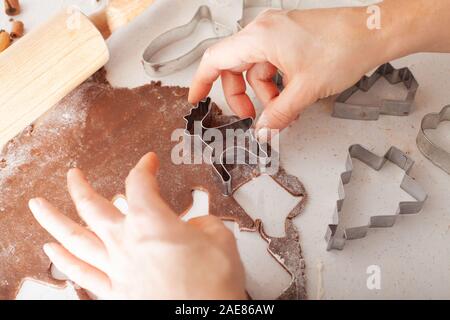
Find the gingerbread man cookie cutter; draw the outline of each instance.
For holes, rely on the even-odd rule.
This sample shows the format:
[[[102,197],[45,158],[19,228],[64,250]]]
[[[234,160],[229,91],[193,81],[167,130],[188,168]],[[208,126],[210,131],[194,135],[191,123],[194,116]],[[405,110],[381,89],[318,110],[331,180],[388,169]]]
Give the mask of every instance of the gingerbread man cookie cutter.
[[[357,120],[378,120],[380,115],[403,116],[409,115],[418,89],[419,85],[412,72],[407,68],[395,69],[389,62],[377,68],[371,76],[363,76],[359,82],[339,95],[334,105],[332,116],[338,118]],[[347,101],[352,95],[358,91],[368,92],[377,81],[383,77],[392,85],[400,83],[404,84],[407,90],[407,97],[403,100],[395,100],[383,99],[379,105],[370,104],[362,105],[347,103]]]
[[[417,145],[422,154],[434,164],[443,170],[450,175],[450,152],[444,149],[438,145],[427,135],[426,130],[435,130],[442,122],[446,121],[450,121],[450,104],[442,109],[440,113],[432,113],[428,114],[422,119],[421,126],[419,133],[417,137]]]
[[[357,144],[350,147],[346,163],[346,171],[342,173],[338,190],[339,198],[337,202],[335,213],[333,217],[333,223],[328,226],[325,238],[328,244],[327,250],[337,249],[341,251],[344,247],[346,240],[360,239],[366,236],[369,228],[379,228],[392,227],[399,215],[420,213],[427,198],[427,195],[418,182],[408,175],[415,162],[403,152],[395,147],[391,147],[385,155],[381,157],[371,152],[360,145]],[[344,186],[350,182],[353,169],[352,158],[358,159],[378,172],[388,160],[396,165],[405,172],[403,179],[400,186],[403,190],[415,199],[414,201],[408,201],[400,202],[397,211],[391,214],[371,216],[367,225],[346,227],[343,231],[341,225],[342,210],[345,198],[345,193]]]

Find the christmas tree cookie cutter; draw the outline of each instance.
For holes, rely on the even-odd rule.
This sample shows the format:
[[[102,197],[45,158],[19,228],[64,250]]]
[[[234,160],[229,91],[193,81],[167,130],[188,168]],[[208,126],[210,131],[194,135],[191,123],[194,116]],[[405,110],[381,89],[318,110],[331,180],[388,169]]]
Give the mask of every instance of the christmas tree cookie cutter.
[[[361,80],[356,84],[343,92],[338,96],[334,105],[332,116],[338,118],[357,120],[378,120],[380,115],[403,116],[409,115],[412,108],[419,85],[412,72],[407,68],[395,69],[389,62],[377,68],[371,76],[363,76]],[[403,100],[397,100],[383,99],[379,105],[371,104],[361,105],[348,103],[347,101],[352,95],[358,91],[368,92],[377,81],[383,77],[391,84],[394,85],[399,83],[403,83],[407,90],[407,97]]]
[[[414,162],[410,157],[396,147],[391,147],[385,155],[381,157],[371,152],[360,145],[356,144],[350,147],[346,163],[346,171],[342,173],[338,191],[339,197],[333,219],[333,223],[328,226],[325,238],[328,244],[327,250],[343,250],[346,240],[360,239],[366,236],[369,228],[379,228],[392,227],[399,215],[414,214],[421,211],[427,198],[427,194],[423,189],[418,182],[413,179],[409,174]],[[400,202],[397,211],[391,214],[372,216],[369,220],[368,224],[359,226],[341,226],[341,218],[343,214],[342,210],[345,198],[345,193],[344,186],[350,182],[353,169],[352,158],[357,159],[377,171],[381,169],[388,160],[396,165],[405,172],[403,179],[400,186],[403,190],[415,199],[414,201],[408,201]]]

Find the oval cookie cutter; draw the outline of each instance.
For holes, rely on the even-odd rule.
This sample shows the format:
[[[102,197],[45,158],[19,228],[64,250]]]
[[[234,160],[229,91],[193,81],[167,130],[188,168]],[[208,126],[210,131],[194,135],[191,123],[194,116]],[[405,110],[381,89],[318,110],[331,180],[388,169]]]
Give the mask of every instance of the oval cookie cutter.
[[[407,68],[395,69],[390,63],[386,63],[378,68],[370,77],[363,76],[361,80],[356,84],[343,92],[338,97],[334,105],[332,116],[338,118],[357,120],[378,120],[380,115],[403,116],[409,115],[418,89],[419,85],[412,72]],[[383,77],[392,85],[403,83],[407,90],[407,97],[403,100],[397,100],[383,99],[379,105],[369,104],[363,105],[347,103],[347,101],[352,95],[358,91],[368,92],[377,81]]]
[[[350,146],[346,164],[346,171],[342,173],[338,190],[339,198],[337,201],[335,213],[333,217],[333,223],[328,226],[325,238],[328,244],[327,251],[335,249],[343,250],[346,240],[360,239],[366,236],[369,228],[379,228],[392,227],[399,215],[410,214],[414,214],[421,211],[428,196],[419,184],[409,174],[414,162],[410,157],[396,147],[391,147],[385,155],[381,157],[376,155],[360,145],[357,144]],[[400,202],[397,211],[392,214],[372,216],[367,225],[348,227],[342,230],[341,225],[342,210],[345,198],[345,191],[344,186],[350,182],[353,169],[352,158],[357,159],[377,171],[381,169],[388,160],[393,163],[405,172],[403,179],[400,186],[403,190],[416,200]]]
[[[432,113],[428,114],[422,119],[421,126],[419,133],[416,140],[418,148],[425,157],[438,167],[445,171],[446,173],[450,174],[450,153],[442,148],[438,145],[427,135],[426,130],[433,130],[438,128],[439,124],[445,121],[450,121],[450,104],[442,109],[440,113]]]
[[[180,70],[188,66],[201,57],[208,47],[222,39],[233,34],[233,30],[224,25],[217,22],[213,18],[209,7],[205,5],[201,5],[198,9],[194,16],[189,23],[167,31],[154,39],[144,51],[142,61],[145,71],[151,76],[164,76]],[[176,58],[169,60],[160,60],[156,58],[157,54],[172,44],[182,40],[194,33],[198,25],[204,21],[208,22],[211,26],[214,32],[215,36],[204,40],[200,42],[192,49],[186,53]]]

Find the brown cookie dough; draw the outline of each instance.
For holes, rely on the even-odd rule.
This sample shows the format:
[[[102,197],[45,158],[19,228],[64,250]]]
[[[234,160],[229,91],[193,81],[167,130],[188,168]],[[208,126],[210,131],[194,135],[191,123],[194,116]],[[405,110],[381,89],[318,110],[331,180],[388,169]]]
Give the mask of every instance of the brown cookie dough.
[[[66,184],[66,171],[73,166],[83,170],[93,187],[106,198],[110,199],[119,194],[124,194],[124,181],[130,170],[145,153],[155,151],[160,158],[161,168],[158,176],[163,196],[177,214],[184,214],[192,205],[192,190],[206,190],[209,195],[210,214],[238,222],[242,229],[255,230],[255,223],[232,197],[223,196],[215,173],[209,165],[175,165],[171,160],[171,150],[177,142],[171,142],[171,134],[176,129],[185,127],[183,116],[187,114],[192,106],[187,101],[187,88],[165,87],[155,83],[132,89],[110,87],[103,70],[84,83],[41,118],[8,143],[0,153],[0,201],[0,299],[13,299],[25,277],[63,287],[64,282],[53,279],[49,270],[50,262],[43,252],[42,245],[52,240],[51,236],[35,221],[27,206],[28,199],[38,196],[46,198],[74,220],[80,221],[68,194]],[[251,179],[252,175],[247,175],[245,179]]]

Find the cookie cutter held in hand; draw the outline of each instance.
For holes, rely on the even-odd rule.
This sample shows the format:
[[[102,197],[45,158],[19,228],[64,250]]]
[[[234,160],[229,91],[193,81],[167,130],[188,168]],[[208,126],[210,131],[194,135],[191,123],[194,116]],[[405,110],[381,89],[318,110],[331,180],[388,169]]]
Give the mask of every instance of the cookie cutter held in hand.
[[[231,195],[233,191],[232,181],[232,177],[230,173],[230,168],[237,164],[250,164],[250,160],[253,156],[254,163],[259,165],[259,170],[264,171],[269,165],[273,165],[278,158],[278,154],[270,148],[269,144],[260,144],[253,135],[251,131],[253,118],[239,119],[223,125],[213,126],[212,119],[213,115],[211,112],[211,99],[207,98],[197,104],[195,108],[191,109],[190,113],[184,117],[186,124],[186,133],[191,136],[198,136],[211,153],[211,163],[223,186],[223,195]],[[235,144],[231,146],[223,144],[219,154],[214,154],[214,150],[210,145],[209,139],[205,139],[205,134],[210,130],[217,130],[221,133],[221,137],[227,137],[227,130],[232,130],[233,133],[239,132],[247,144],[241,145]],[[245,153],[244,158],[236,160],[235,156],[237,150]],[[233,152],[233,158],[230,162],[227,154]],[[201,132],[197,132],[196,125],[200,127]],[[248,146],[255,146],[253,149]],[[244,137],[249,137],[249,141]]]
[[[349,147],[349,154],[346,163],[346,171],[342,173],[338,191],[339,195],[333,220],[333,224],[328,225],[328,227],[325,238],[328,243],[327,250],[337,249],[342,251],[346,240],[360,239],[366,236],[369,228],[377,228],[392,227],[394,224],[398,215],[409,214],[414,214],[421,211],[427,198],[427,194],[418,183],[409,174],[414,162],[410,157],[395,147],[391,147],[383,157],[379,157],[360,145],[356,144]],[[400,186],[403,190],[415,199],[415,201],[410,201],[400,202],[396,213],[392,214],[372,216],[367,225],[346,228],[342,231],[340,226],[342,214],[342,209],[345,198],[345,193],[344,186],[350,182],[353,169],[352,158],[356,158],[375,170],[379,171],[387,161],[392,162],[405,172],[403,179]]]
[[[146,49],[143,54],[143,63],[145,71],[151,76],[164,76],[180,70],[188,66],[201,57],[208,47],[220,40],[233,34],[233,31],[226,26],[216,22],[213,18],[209,7],[205,5],[199,7],[196,13],[190,22],[186,24],[170,30],[162,34],[153,40]],[[215,36],[204,40],[199,43],[191,50],[177,58],[165,61],[158,60],[155,57],[160,51],[172,44],[184,39],[195,32],[197,26],[203,21],[208,21],[214,30]]]
[[[450,104],[442,109],[440,113],[432,113],[428,114],[422,119],[421,126],[419,133],[417,137],[417,145],[422,154],[434,164],[443,170],[450,175],[450,153],[439,146],[427,135],[425,130],[436,129],[439,125],[441,123],[445,121],[450,121]]]
[[[285,237],[270,237],[265,231],[261,220],[256,220],[257,229],[264,240],[268,242],[269,246],[267,250],[275,259],[279,263],[286,269],[291,276],[291,282],[288,288],[285,289],[278,299],[279,300],[290,300],[294,299],[299,300],[306,300],[307,298],[305,270],[305,262],[300,244],[300,239],[299,232],[296,227],[292,218],[287,218],[285,222]]]
[[[399,69],[395,69],[389,62],[379,67],[370,77],[365,76],[356,84],[339,95],[335,103],[332,115],[333,117],[356,120],[377,120],[380,115],[405,116],[410,113],[419,85],[410,69],[406,68]],[[383,99],[380,105],[363,105],[351,104],[346,102],[354,93],[360,90],[365,92],[369,91],[372,87],[382,76],[391,84],[403,83],[408,90],[406,100],[393,100]]]

